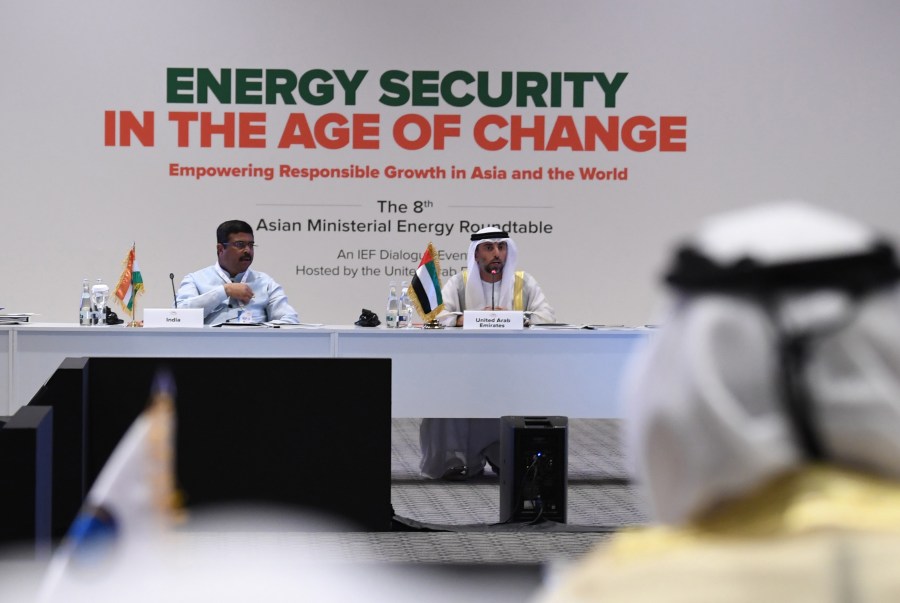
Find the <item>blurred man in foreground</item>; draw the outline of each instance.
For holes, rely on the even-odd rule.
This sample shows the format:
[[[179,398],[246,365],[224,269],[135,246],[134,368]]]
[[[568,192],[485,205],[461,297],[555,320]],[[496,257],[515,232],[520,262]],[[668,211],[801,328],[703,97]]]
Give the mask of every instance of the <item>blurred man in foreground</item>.
[[[849,219],[798,202],[750,208],[710,220],[679,254],[667,278],[676,295],[662,329],[634,364],[625,393],[628,461],[659,525],[620,534],[610,544],[589,555],[540,600],[549,602],[608,601],[726,602],[747,601],[900,601],[900,580],[892,564],[900,549],[900,271],[892,248],[867,228]]]

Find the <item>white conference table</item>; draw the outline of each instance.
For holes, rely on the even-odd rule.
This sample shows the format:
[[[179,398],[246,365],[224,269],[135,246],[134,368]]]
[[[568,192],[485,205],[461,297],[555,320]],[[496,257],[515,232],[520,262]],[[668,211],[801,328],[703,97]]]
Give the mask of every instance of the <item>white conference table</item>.
[[[72,324],[35,323],[0,327],[0,414],[11,415],[32,398],[66,357],[199,357],[298,358],[305,357],[392,358],[392,416],[397,417],[497,417],[503,415],[539,416],[554,415],[582,418],[620,417],[617,399],[623,370],[634,349],[651,331],[647,329],[527,329],[522,331],[482,332],[451,328],[441,330],[368,328],[349,326],[329,326],[305,328],[158,328],[82,327]],[[365,379],[364,374],[347,377]]]

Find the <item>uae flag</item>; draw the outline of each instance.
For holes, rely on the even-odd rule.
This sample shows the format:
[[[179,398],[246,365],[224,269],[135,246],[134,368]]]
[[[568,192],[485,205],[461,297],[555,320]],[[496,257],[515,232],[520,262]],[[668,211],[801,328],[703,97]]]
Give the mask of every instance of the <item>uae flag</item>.
[[[134,304],[137,294],[143,291],[144,287],[142,277],[135,255],[135,246],[133,245],[123,262],[123,271],[119,279],[115,292],[115,296],[124,310],[134,317]]]
[[[412,279],[409,294],[410,300],[424,321],[428,322],[434,319],[443,308],[443,301],[441,293],[440,270],[436,252],[433,245],[429,243],[422,257],[415,274]]]

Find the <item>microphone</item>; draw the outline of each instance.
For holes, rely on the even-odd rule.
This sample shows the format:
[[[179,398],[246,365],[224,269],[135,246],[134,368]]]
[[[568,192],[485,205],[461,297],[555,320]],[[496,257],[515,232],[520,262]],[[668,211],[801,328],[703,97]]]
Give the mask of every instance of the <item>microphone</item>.
[[[170,273],[169,275],[171,283],[173,294],[174,307],[177,308],[177,297],[175,289],[174,280],[174,273]]]
[[[491,290],[492,296],[492,300],[491,309],[494,310],[495,308],[495,297],[494,293],[495,289],[495,279],[492,279],[492,286]],[[490,274],[495,277],[497,273],[496,269],[492,269]]]

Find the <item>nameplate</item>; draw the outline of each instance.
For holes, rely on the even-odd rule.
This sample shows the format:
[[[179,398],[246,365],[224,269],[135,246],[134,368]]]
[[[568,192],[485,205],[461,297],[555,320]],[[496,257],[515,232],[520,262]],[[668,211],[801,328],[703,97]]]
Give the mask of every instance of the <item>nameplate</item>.
[[[163,327],[203,327],[203,310],[199,308],[195,309],[178,309],[166,308],[160,309],[146,308],[144,311],[144,327],[156,328]]]
[[[468,329],[493,331],[506,330],[522,330],[524,325],[524,313],[521,311],[465,311],[463,314],[463,328]]]

